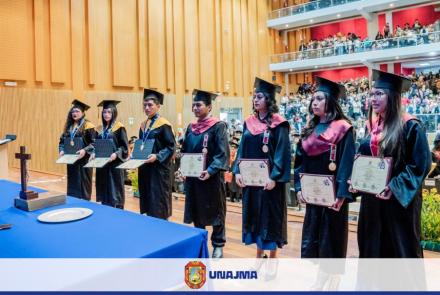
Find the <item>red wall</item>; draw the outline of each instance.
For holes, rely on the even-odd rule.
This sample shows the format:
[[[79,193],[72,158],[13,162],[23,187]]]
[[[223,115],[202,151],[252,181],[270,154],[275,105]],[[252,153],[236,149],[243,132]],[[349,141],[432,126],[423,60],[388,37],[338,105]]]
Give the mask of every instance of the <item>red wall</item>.
[[[340,69],[333,70],[329,70],[323,71],[313,72],[313,77],[318,76],[337,82],[356,78],[363,77],[368,77],[368,68],[366,67],[358,67],[354,68]]]
[[[405,75],[406,76],[411,75],[414,71],[415,73],[415,69],[413,68],[402,68],[402,70],[401,74]]]
[[[429,6],[418,7],[410,9],[399,11],[394,12],[392,16],[394,30],[397,25],[403,26],[407,21],[412,26],[415,19],[419,19],[420,23],[423,25],[427,25],[433,23],[438,19],[440,19],[440,12],[434,11],[436,5],[427,5]],[[379,27],[381,30],[382,28],[380,25]]]
[[[381,14],[379,15],[378,16],[378,28],[383,35],[383,30],[386,23],[386,18],[385,14]],[[375,33],[374,35],[376,35]]]
[[[346,35],[350,32],[354,33],[364,39],[367,35],[367,24],[365,18],[359,18],[357,19],[352,19],[335,23],[328,24],[311,28],[311,39],[317,40],[321,40],[325,38],[329,35],[333,35],[340,32]]]
[[[402,74],[402,70],[401,63],[394,63],[394,74]]]

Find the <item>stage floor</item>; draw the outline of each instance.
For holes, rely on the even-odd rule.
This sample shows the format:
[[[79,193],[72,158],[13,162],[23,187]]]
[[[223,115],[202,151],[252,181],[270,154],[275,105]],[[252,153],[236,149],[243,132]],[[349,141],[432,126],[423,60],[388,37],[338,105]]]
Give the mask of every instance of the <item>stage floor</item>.
[[[240,204],[227,202],[226,229],[227,242],[224,249],[224,256],[227,258],[250,258],[256,255],[255,246],[246,246],[241,243],[241,229],[242,217]],[[301,214],[297,214],[293,209],[289,209],[288,236],[288,245],[279,251],[279,258],[300,258],[300,253],[301,233],[302,229]],[[66,177],[59,176],[29,171],[30,177],[29,184],[32,186],[59,191],[66,191]],[[173,203],[173,216],[168,220],[178,223],[183,223],[184,197],[180,194],[174,194]],[[125,210],[133,211],[139,213],[139,200],[134,197],[130,187],[126,185],[126,197]],[[347,257],[356,258],[358,255],[356,232],[350,231],[349,232]],[[8,180],[20,182],[19,169],[10,169]],[[440,253],[428,251],[424,251],[425,258],[440,258]],[[95,200],[94,185],[93,190],[92,199]],[[212,248],[209,241],[209,250],[211,254]],[[211,228],[207,227],[210,236]]]

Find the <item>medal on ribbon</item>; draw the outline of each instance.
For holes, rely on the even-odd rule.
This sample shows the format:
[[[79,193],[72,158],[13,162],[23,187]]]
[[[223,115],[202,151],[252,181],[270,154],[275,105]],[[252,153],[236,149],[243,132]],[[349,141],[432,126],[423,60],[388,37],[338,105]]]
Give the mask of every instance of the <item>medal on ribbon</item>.
[[[336,152],[337,148],[336,144],[330,144],[331,149],[330,150],[330,160],[331,162],[328,167],[330,171],[336,171],[337,166],[335,162],[336,158]]]
[[[210,135],[206,134],[204,136],[203,142],[203,146],[202,153],[206,155],[208,152],[208,148],[207,150],[209,136]]]
[[[263,139],[263,143],[262,150],[264,153],[268,153],[269,152],[269,148],[268,147],[270,131],[268,130],[267,129],[264,133]]]

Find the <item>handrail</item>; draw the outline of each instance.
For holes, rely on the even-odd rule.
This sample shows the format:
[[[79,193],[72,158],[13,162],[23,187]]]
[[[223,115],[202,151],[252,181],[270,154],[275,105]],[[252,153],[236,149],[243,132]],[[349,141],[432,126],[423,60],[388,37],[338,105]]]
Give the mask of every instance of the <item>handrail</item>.
[[[314,49],[309,49],[301,51],[292,52],[273,55],[270,58],[272,64],[293,61],[319,58],[343,55],[364,52],[391,49],[418,46],[427,44],[440,42],[440,31],[436,31],[434,32],[413,34],[409,36],[404,36],[377,40],[349,41],[339,42],[331,46]]]
[[[269,19],[274,19],[303,13],[329,7],[336,6],[352,2],[361,1],[359,0],[315,0],[317,1],[312,1],[288,7],[275,10],[269,13]]]

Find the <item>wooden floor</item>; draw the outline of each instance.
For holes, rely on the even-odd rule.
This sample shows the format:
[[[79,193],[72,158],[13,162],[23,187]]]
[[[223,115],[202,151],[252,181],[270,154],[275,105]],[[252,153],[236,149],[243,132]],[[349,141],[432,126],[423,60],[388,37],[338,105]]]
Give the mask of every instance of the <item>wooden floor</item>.
[[[255,246],[246,246],[241,243],[241,225],[242,221],[241,208],[240,204],[228,202],[227,206],[226,225],[226,230],[227,242],[224,251],[225,258],[247,258],[254,257],[256,252]],[[300,222],[301,218],[295,218],[296,214],[290,208],[288,227],[288,245],[279,251],[279,257],[292,258],[296,258],[300,257],[300,250],[302,223]],[[30,178],[29,183],[31,186],[60,191],[66,191],[66,177],[57,176],[35,172],[30,172]],[[169,221],[183,224],[184,197],[177,193],[173,199],[173,214]],[[132,192],[130,187],[126,187],[126,198],[125,209],[135,212],[139,212],[139,200],[133,196]],[[355,232],[349,231],[348,248],[347,257],[358,257],[357,241]],[[18,169],[10,169],[9,174],[9,180],[19,182],[20,178]],[[440,253],[425,251],[425,257],[430,258],[440,258]],[[95,198],[94,186],[93,188],[92,200],[96,199]],[[209,245],[210,251],[212,250],[211,245]],[[211,232],[209,226],[207,231]]]

